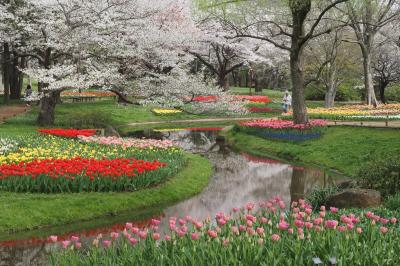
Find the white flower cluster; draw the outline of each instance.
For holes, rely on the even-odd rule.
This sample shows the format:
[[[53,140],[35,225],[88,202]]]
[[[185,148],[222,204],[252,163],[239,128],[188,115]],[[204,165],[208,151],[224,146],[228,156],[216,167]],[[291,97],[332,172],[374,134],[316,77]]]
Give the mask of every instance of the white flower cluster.
[[[0,155],[6,155],[11,152],[17,151],[19,147],[19,143],[16,141],[12,139],[8,138],[0,138]]]

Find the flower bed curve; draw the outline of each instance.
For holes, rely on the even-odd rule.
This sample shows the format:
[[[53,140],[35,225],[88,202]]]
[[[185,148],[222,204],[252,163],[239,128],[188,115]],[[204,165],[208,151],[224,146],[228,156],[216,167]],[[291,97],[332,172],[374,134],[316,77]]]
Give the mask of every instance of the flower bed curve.
[[[238,124],[239,129],[244,131],[249,134],[256,135],[263,138],[279,139],[283,140],[296,141],[303,141],[320,137],[323,133],[326,127],[327,123],[325,120],[311,120],[306,124],[294,124],[294,121],[284,120],[265,119],[261,120],[256,120],[252,121],[242,122]]]

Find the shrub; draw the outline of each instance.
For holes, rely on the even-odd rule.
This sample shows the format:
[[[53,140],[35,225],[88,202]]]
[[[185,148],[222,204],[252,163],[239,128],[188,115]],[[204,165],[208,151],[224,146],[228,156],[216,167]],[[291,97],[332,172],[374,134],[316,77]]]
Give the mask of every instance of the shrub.
[[[368,163],[360,170],[359,175],[360,179],[359,184],[364,188],[374,189],[380,191],[383,197],[386,197],[400,192],[400,157],[396,156],[394,157],[380,160]]]
[[[400,193],[395,193],[397,194],[388,197],[385,203],[385,207],[391,210],[398,211],[400,211]]]
[[[387,100],[391,101],[395,101],[399,102],[400,100],[400,85],[394,85],[387,88],[386,91],[385,95]]]
[[[315,209],[320,208],[318,207],[323,206],[327,205],[327,201],[329,197],[330,196],[340,191],[340,189],[336,186],[327,186],[329,187],[321,188],[315,188],[310,192],[306,195],[306,199],[313,207]]]
[[[82,129],[83,128],[102,128],[108,126],[106,125],[111,125],[115,124],[115,123],[109,114],[103,112],[93,111],[88,112],[78,113],[71,112],[65,115],[63,119],[59,121],[57,121],[57,125],[65,127]]]

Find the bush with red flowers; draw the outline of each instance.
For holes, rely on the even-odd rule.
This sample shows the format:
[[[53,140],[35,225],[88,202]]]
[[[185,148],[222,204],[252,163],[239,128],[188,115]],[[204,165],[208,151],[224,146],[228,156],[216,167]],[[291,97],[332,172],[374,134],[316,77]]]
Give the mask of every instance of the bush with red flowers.
[[[6,164],[0,165],[0,189],[5,191],[20,192],[50,193],[65,192],[99,191],[99,192],[114,191],[132,191],[149,186],[160,181],[160,175],[154,172],[167,164],[157,161],[152,162],[130,158],[104,159],[100,160],[91,158],[74,158],[72,159],[54,159],[34,160],[30,162],[23,162],[16,164]]]
[[[60,137],[75,138],[79,136],[83,136],[87,137],[92,136],[96,134],[96,130],[94,129],[64,129],[56,128],[54,129],[39,129],[38,132],[44,134],[59,136]]]
[[[238,123],[238,129],[250,134],[256,135],[260,137],[266,138],[279,139],[293,141],[302,141],[306,140],[320,137],[326,129],[327,122],[324,120],[311,120],[306,124],[296,124],[292,121],[286,120],[282,120],[265,119],[259,120]]]

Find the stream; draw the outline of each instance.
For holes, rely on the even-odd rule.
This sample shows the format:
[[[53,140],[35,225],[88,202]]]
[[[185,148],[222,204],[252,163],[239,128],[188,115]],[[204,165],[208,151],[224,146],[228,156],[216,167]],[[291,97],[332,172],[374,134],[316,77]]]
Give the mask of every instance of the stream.
[[[114,231],[122,231],[126,222],[132,222],[135,226],[143,228],[149,225],[152,218],[161,219],[160,231],[166,230],[168,226],[168,216],[182,217],[188,215],[198,220],[203,220],[214,215],[218,212],[228,212],[234,207],[241,207],[250,202],[258,202],[278,195],[286,203],[303,198],[305,194],[315,187],[323,187],[335,183],[335,175],[324,171],[320,169],[298,166],[266,158],[255,157],[247,154],[234,152],[222,142],[218,135],[220,128],[215,128],[198,128],[167,130],[149,130],[130,132],[128,136],[135,137],[169,139],[178,143],[184,150],[204,155],[211,161],[214,167],[214,172],[207,187],[198,195],[164,209],[146,210],[142,213],[129,213],[119,216],[50,229],[25,232],[0,237],[0,265],[47,265],[49,253],[60,245],[48,242],[48,236],[54,234],[60,235],[59,240],[68,239],[73,235],[80,237],[83,245],[91,243],[92,239],[101,233],[104,235]]]

